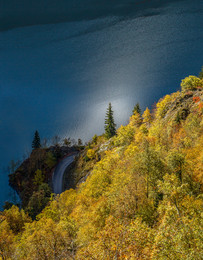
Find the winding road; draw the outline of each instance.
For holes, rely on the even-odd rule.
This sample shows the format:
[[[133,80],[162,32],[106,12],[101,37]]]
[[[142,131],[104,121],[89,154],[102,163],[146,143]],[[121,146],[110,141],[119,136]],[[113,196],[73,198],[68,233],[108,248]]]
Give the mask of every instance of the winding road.
[[[54,171],[52,179],[53,185],[53,190],[55,194],[59,194],[63,192],[62,188],[63,184],[63,176],[67,167],[74,161],[76,154],[74,154],[65,158],[60,162],[59,162]]]

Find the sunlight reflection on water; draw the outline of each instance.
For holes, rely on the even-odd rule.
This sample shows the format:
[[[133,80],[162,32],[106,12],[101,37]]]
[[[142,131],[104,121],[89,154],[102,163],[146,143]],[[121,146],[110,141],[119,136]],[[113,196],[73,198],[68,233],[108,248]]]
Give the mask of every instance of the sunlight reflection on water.
[[[202,65],[203,55],[202,49],[203,43],[202,29],[203,25],[202,13],[203,3],[199,1],[178,1],[161,9],[153,16],[133,17],[111,17],[88,21],[35,26],[16,29],[6,32],[0,33],[0,66],[1,70],[0,87],[0,115],[3,119],[0,123],[0,134],[4,137],[1,141],[1,167],[5,166],[11,159],[21,158],[23,153],[30,148],[34,130],[38,129],[42,137],[51,137],[56,134],[63,136],[70,136],[76,138],[82,138],[85,142],[96,133],[100,135],[103,131],[104,118],[108,103],[112,102],[116,122],[118,126],[127,122],[134,105],[139,101],[143,110],[146,106],[150,106],[162,96],[178,89],[180,80],[189,74],[198,73]],[[0,175],[1,195],[3,201],[7,196],[7,181],[4,176]]]

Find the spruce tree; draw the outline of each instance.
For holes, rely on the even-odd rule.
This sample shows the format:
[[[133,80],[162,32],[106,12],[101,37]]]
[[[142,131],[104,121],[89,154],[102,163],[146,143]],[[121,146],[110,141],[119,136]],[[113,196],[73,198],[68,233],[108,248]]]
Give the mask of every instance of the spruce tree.
[[[114,122],[113,113],[111,103],[109,103],[109,106],[106,113],[105,122],[105,134],[108,139],[115,135],[116,133],[116,124]]]
[[[41,146],[39,133],[36,129],[34,136],[34,137],[32,144],[32,148],[34,149],[42,147]]]
[[[136,111],[138,113],[141,115],[141,109],[139,105],[139,103],[137,103],[134,107],[133,111],[132,111],[134,115]]]

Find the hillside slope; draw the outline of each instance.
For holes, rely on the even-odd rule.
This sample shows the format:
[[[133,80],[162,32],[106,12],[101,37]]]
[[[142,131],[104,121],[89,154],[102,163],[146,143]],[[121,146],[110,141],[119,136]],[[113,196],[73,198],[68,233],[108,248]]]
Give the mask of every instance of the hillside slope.
[[[203,79],[191,76],[181,82],[182,90],[166,96],[156,104],[156,109],[152,112],[147,108],[142,115],[136,112],[130,117],[128,126],[121,126],[117,131],[117,135],[104,143],[86,147],[86,151],[77,164],[79,169],[87,170],[89,176],[75,190],[71,189],[52,199],[49,204],[33,222],[14,206],[9,210],[3,212],[1,217],[0,232],[1,239],[0,246],[1,255],[13,259],[124,259],[202,259],[203,251],[202,239],[203,219],[202,220],[203,158]],[[13,223],[21,223],[21,230],[17,229]],[[89,166],[85,165],[85,160]]]
[[[17,192],[21,200],[21,204],[22,208],[28,212],[33,218],[45,207],[49,200],[51,195],[53,185],[52,181],[53,173],[55,168],[63,158],[73,154],[78,151],[79,151],[79,147],[71,146],[73,147],[55,145],[48,148],[40,148],[34,149],[28,158],[24,161],[21,164],[13,173],[9,175],[9,183],[12,188]],[[75,188],[75,185],[70,186]]]

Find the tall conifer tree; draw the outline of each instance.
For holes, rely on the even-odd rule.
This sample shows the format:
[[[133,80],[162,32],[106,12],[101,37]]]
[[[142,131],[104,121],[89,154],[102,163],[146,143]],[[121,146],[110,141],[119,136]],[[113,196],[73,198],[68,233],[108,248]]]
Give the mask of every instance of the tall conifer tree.
[[[136,112],[139,113],[141,116],[141,109],[139,103],[137,103],[134,107],[133,111],[132,111],[134,115]]]
[[[109,106],[106,113],[105,122],[105,134],[107,138],[110,138],[116,134],[116,124],[114,122],[112,107],[111,103],[109,103]]]
[[[42,147],[41,146],[39,133],[36,129],[34,137],[32,144],[32,148],[34,149]]]

